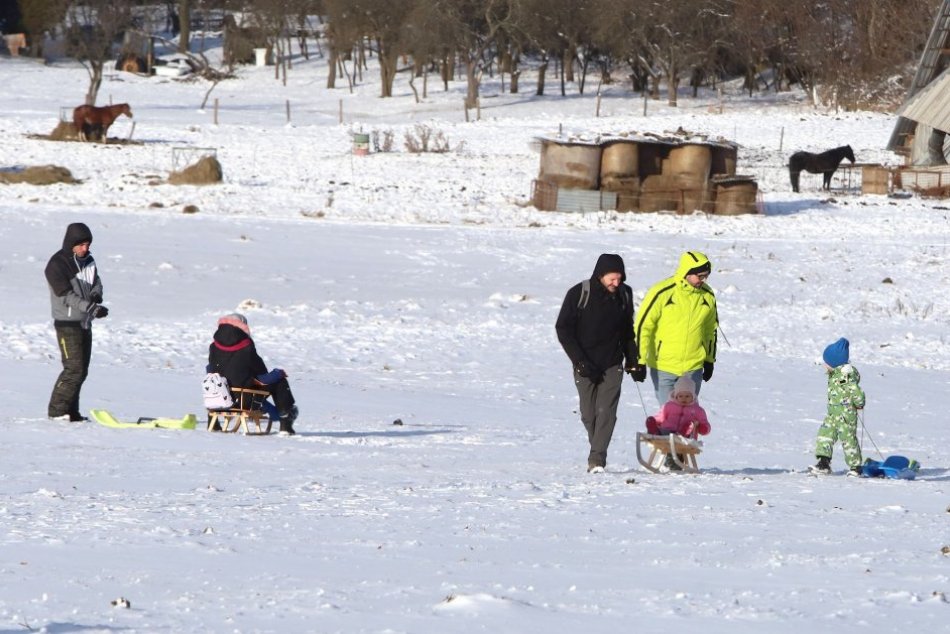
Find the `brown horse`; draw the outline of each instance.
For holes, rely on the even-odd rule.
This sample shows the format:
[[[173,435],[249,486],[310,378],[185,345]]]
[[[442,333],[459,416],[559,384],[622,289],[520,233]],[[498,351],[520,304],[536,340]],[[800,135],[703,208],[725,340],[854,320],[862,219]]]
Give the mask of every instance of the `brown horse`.
[[[130,118],[134,117],[128,103],[122,103],[103,107],[84,105],[75,108],[73,112],[73,122],[81,141],[92,140],[99,140],[107,143],[107,131],[118,116],[124,114]]]

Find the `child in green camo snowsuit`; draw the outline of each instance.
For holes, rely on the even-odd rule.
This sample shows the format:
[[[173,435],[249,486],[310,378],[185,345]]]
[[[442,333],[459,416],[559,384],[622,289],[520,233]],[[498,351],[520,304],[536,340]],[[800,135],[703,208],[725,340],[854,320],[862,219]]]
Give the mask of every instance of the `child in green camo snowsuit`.
[[[865,406],[865,394],[860,386],[860,374],[849,362],[849,344],[848,339],[842,338],[826,348],[822,356],[828,370],[828,399],[827,414],[818,432],[815,454],[819,461],[814,470],[824,473],[830,472],[830,464],[834,446],[837,440],[841,441],[850,476],[860,474],[862,459],[861,450],[857,439],[858,411]]]

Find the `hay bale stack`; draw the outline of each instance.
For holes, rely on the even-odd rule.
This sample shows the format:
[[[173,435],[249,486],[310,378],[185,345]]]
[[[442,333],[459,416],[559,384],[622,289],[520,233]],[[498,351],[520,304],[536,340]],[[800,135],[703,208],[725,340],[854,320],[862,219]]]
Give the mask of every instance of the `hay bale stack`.
[[[180,185],[199,185],[220,183],[223,179],[223,173],[221,165],[215,157],[211,156],[205,156],[195,163],[178,172],[172,172],[169,176],[168,180],[169,184]]]
[[[7,184],[49,185],[58,183],[75,184],[80,182],[72,176],[71,172],[67,168],[54,165],[46,165],[42,166],[32,166],[21,169],[16,169],[9,171],[0,171],[0,183]]]
[[[539,180],[555,184],[560,188],[583,189],[598,189],[602,149],[599,145],[576,143],[560,143],[546,140],[542,142],[541,163]]]

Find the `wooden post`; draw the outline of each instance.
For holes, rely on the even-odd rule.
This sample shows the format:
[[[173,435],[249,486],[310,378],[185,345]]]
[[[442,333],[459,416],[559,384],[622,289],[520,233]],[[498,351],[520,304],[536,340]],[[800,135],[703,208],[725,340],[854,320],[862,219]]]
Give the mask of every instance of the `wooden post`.
[[[719,114],[723,114],[723,95],[722,86],[718,87],[718,102],[719,100],[718,112]]]
[[[648,90],[644,87],[643,96],[643,116],[646,117],[647,115],[648,93]]]
[[[133,119],[131,128],[128,136],[128,140],[131,140],[133,135],[136,123]]]
[[[601,100],[601,94],[599,93],[598,92],[596,100],[596,104],[595,117],[599,118],[600,114]]]
[[[780,133],[780,137],[779,152],[782,152],[783,147],[784,135],[784,125],[781,129]]]
[[[465,122],[469,122],[469,111],[467,103],[463,98],[463,106],[465,118]]]
[[[480,121],[481,117],[480,116],[480,97],[476,97],[476,121]]]
[[[213,121],[214,125],[218,125],[218,117],[219,103],[219,99],[215,97],[214,104],[214,112]]]
[[[290,103],[289,99],[285,101],[286,109],[286,116],[287,124],[291,124],[291,110]]]
[[[341,99],[340,98],[339,103],[338,120],[339,124],[343,125],[343,100]]]

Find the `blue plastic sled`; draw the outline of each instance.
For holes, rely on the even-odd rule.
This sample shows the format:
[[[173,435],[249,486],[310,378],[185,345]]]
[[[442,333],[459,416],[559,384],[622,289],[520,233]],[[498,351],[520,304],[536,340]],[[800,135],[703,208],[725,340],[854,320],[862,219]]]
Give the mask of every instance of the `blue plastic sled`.
[[[862,467],[862,477],[883,477],[891,479],[905,479],[914,480],[921,465],[916,460],[912,460],[902,456],[889,456],[883,461],[877,461],[867,458]]]

